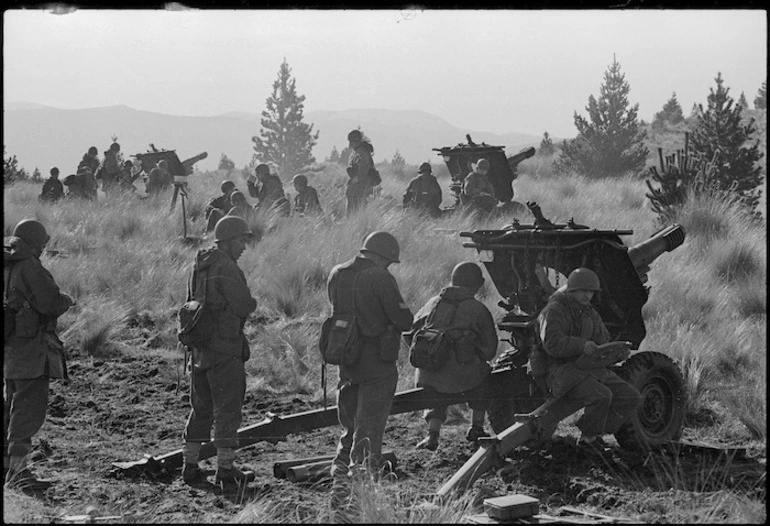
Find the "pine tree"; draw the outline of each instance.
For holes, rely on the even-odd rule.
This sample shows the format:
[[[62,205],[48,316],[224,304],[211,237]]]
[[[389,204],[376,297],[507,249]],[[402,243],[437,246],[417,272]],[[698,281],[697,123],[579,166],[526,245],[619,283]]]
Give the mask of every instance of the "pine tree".
[[[394,154],[393,159],[392,157],[391,163],[394,167],[401,168],[403,169],[406,165],[406,161],[400,153],[398,149],[397,149]]]
[[[630,88],[621,71],[620,65],[613,55],[613,62],[604,75],[604,82],[601,86],[598,100],[591,94],[587,108],[590,122],[575,112],[574,120],[578,133],[577,138],[564,142],[564,149],[554,165],[557,172],[563,173],[576,172],[592,177],[618,176],[627,173],[639,174],[644,168],[649,151],[643,143],[647,132],[640,127],[637,117],[638,111],[638,104],[630,106],[628,99]]]
[[[18,166],[18,161],[15,155],[11,156],[6,156],[5,144],[4,146],[3,154],[4,162],[4,173],[3,186],[11,185],[15,182],[26,178],[26,171]]]
[[[548,132],[544,131],[543,137],[539,146],[538,153],[539,156],[553,156],[556,152],[556,148]]]
[[[232,172],[235,167],[235,163],[222,152],[218,167],[218,170],[222,170],[227,172],[228,174]]]
[[[43,181],[41,172],[40,171],[38,167],[35,167],[31,176],[31,177],[30,181],[38,183]]]
[[[277,80],[273,84],[271,96],[266,100],[267,109],[262,113],[260,137],[253,136],[254,148],[263,163],[273,162],[278,166],[280,173],[293,174],[316,160],[312,155],[312,149],[318,138],[319,132],[313,133],[313,125],[302,122],[305,96],[296,94],[296,81],[291,75],[291,70],[285,58],[280,67]]]
[[[766,82],[767,81],[763,82],[761,87],[758,91],[757,95],[754,100],[755,109],[766,109]]]
[[[340,154],[335,145],[333,147],[329,157],[326,160],[326,162],[334,163],[338,163],[340,158]]]
[[[662,130],[669,126],[675,125],[684,121],[684,117],[682,108],[676,97],[676,93],[674,92],[671,97],[664,105],[661,111],[655,114],[652,124],[653,129]]]
[[[747,109],[749,106],[744,92],[741,92],[741,94],[739,98],[738,104],[740,104],[743,109]]]
[[[692,150],[711,160],[716,154],[714,181],[717,188],[738,195],[749,210],[754,211],[758,203],[760,192],[758,188],[763,182],[762,169],[758,161],[764,156],[759,150],[759,139],[750,144],[756,131],[755,121],[752,117],[746,125],[741,124],[743,107],[740,103],[734,106],[734,100],[729,95],[729,88],[724,87],[721,71],[716,78],[716,91],[711,87],[707,101],[707,107],[704,111],[702,104],[698,104],[698,112],[692,125]]]

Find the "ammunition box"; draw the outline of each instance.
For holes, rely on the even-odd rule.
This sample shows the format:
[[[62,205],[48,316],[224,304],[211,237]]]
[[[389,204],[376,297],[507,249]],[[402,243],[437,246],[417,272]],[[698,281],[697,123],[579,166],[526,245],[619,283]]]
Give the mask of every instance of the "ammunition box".
[[[525,495],[516,494],[506,496],[484,499],[484,509],[488,516],[500,520],[507,520],[533,516],[539,513],[539,500]]]

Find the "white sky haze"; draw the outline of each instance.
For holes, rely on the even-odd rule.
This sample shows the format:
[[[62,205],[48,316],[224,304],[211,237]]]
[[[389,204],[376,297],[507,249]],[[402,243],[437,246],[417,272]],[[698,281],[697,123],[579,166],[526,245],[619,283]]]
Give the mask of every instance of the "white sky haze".
[[[305,111],[365,108],[418,109],[440,116],[456,126],[496,133],[516,132],[541,134],[544,130],[557,137],[574,136],[573,112],[584,115],[589,95],[598,96],[604,73],[615,55],[631,87],[630,102],[640,104],[640,117],[649,121],[675,91],[686,115],[694,103],[704,103],[719,71],[736,100],[743,91],[751,104],[767,74],[767,16],[763,10],[605,11],[325,11],[299,10],[273,11],[187,11],[81,10],[64,15],[32,10],[4,11],[3,76],[4,100],[32,102],[68,109],[118,105],[174,115],[215,115],[234,110],[261,113],[284,56],[292,69],[299,93],[306,96]]]

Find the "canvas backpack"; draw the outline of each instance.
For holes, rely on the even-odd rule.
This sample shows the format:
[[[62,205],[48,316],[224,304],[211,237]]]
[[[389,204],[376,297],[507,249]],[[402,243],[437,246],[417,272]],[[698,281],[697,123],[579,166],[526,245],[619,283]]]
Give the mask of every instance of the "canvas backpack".
[[[206,304],[206,295],[208,270],[202,272],[194,271],[188,282],[188,299],[178,311],[178,339],[184,346],[200,348],[205,347],[209,341],[215,324],[210,307]]]
[[[445,300],[440,300],[429,314],[423,326],[414,333],[410,347],[410,362],[413,367],[433,372],[437,372],[443,368],[449,358],[451,353],[455,351],[456,338],[448,332],[457,329],[453,325],[459,302],[452,302]],[[452,313],[449,319],[449,324],[445,327],[435,327],[435,316],[442,304],[451,304]]]
[[[319,346],[324,364],[351,366],[358,361],[360,351],[359,346],[360,333],[356,316],[355,291],[360,272],[350,269],[344,269],[339,272],[338,283],[335,291],[334,312],[323,322]]]

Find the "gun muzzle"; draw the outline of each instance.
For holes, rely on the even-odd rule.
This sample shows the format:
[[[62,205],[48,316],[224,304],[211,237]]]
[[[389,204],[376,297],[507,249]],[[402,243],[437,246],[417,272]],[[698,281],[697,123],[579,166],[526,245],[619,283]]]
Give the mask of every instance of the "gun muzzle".
[[[648,266],[664,252],[669,252],[677,248],[684,242],[685,236],[685,231],[681,225],[675,224],[669,226],[653,235],[649,239],[629,248],[628,253],[631,260],[638,272],[650,267]]]

